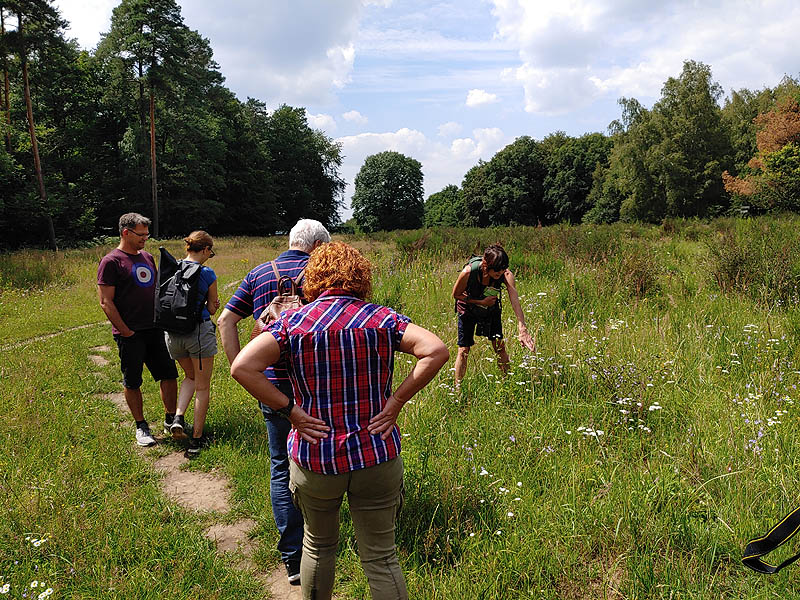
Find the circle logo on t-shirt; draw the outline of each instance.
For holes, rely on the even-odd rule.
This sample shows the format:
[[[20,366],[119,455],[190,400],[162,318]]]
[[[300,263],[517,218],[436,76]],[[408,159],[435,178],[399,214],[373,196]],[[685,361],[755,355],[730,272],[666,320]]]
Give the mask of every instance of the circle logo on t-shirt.
[[[133,274],[135,282],[141,287],[149,287],[153,285],[154,279],[154,271],[148,264],[136,264],[133,268]]]

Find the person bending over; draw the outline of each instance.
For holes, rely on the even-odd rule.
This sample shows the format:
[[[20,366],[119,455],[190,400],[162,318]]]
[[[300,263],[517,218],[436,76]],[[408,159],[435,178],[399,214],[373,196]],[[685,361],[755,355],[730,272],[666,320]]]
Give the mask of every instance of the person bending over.
[[[474,257],[461,271],[454,285],[452,294],[456,302],[457,324],[458,330],[457,341],[458,349],[455,365],[455,385],[458,389],[466,373],[469,351],[475,342],[474,335],[480,335],[489,339],[497,356],[498,366],[504,375],[509,371],[509,358],[503,338],[500,295],[503,284],[505,285],[512,308],[517,318],[518,339],[528,350],[535,350],[535,345],[527,329],[513,274],[508,268],[510,258],[500,245],[491,245],[485,251],[482,257]]]

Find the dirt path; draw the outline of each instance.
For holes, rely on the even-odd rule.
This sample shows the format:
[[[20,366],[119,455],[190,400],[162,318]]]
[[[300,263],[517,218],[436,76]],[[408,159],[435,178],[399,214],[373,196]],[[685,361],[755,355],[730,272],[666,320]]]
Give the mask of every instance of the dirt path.
[[[203,514],[208,514],[209,522],[204,534],[207,539],[215,542],[218,552],[234,555],[238,567],[249,572],[262,583],[266,597],[278,600],[302,600],[300,586],[290,586],[282,564],[269,573],[259,569],[252,560],[255,544],[250,535],[257,523],[251,519],[242,519],[232,523],[223,523],[224,517],[230,510],[231,495],[229,479],[215,470],[209,473],[184,470],[189,461],[182,452],[173,452],[154,461],[153,468],[162,475],[161,487],[164,494],[185,509]],[[112,349],[106,345],[90,348],[89,361],[98,366],[106,366],[110,361],[102,355],[109,353]],[[113,403],[125,416],[130,415],[123,392],[99,396]],[[162,431],[160,422],[150,424],[158,444],[164,441],[164,437],[154,433]],[[126,421],[123,425],[132,426],[132,421]],[[142,448],[144,457],[149,455]]]
[[[54,333],[42,335],[18,341],[8,345],[0,347],[0,351],[5,351],[14,349],[39,341],[48,339],[71,332],[101,325],[108,324],[107,320],[98,322],[86,324],[65,329]]]

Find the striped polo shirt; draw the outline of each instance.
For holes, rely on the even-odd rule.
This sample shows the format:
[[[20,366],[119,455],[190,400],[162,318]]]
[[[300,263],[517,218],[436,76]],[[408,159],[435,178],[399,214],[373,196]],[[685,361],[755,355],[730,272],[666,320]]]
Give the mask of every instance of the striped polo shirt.
[[[337,474],[370,467],[395,458],[400,452],[400,432],[396,424],[387,440],[368,432],[369,420],[382,411],[392,392],[394,356],[410,319],[389,308],[360,300],[340,290],[328,290],[307,306],[286,313],[267,330],[275,337],[287,362],[295,400],[309,415],[321,419],[331,428],[326,438],[313,445],[304,441],[293,428],[288,439],[288,455],[303,468],[323,474]]]
[[[267,262],[253,269],[247,274],[234,294],[224,307],[244,319],[251,316],[256,320],[278,293],[277,282],[271,263]],[[274,259],[281,276],[286,275],[296,280],[301,271],[305,268],[309,258],[309,254],[299,250],[287,250]],[[285,365],[281,362],[265,371],[266,376],[274,383],[289,380]],[[302,291],[302,280],[299,287]]]

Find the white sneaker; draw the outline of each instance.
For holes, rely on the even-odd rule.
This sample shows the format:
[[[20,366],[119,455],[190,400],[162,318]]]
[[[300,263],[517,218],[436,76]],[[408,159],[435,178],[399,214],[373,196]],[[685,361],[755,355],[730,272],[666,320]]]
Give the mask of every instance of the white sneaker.
[[[136,433],[136,441],[139,446],[146,447],[151,446],[156,444],[156,441],[153,436],[152,436],[148,425],[145,424],[141,426],[137,426]]]

